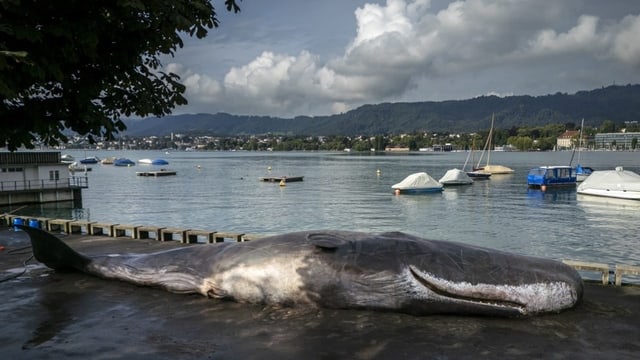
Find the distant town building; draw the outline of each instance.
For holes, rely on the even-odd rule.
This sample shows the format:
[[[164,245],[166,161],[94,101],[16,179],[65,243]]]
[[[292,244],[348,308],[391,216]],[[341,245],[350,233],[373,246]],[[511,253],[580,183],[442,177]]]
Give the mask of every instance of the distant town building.
[[[569,130],[567,131],[566,131],[557,138],[557,142],[556,144],[557,150],[561,150],[572,149],[575,145],[573,141],[573,139],[574,139],[579,136],[579,131],[575,130]]]
[[[628,132],[624,133],[599,133],[595,135],[595,141],[594,139],[596,149],[614,150],[631,150],[637,148],[638,143],[640,140],[640,132]]]

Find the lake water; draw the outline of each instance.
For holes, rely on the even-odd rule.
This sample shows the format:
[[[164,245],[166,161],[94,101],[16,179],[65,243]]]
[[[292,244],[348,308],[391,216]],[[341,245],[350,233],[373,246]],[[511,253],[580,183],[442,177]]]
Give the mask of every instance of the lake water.
[[[24,215],[89,219],[93,221],[199,229],[267,235],[301,230],[334,229],[374,232],[401,231],[432,239],[452,240],[526,254],[558,259],[567,258],[611,263],[640,264],[639,228],[640,202],[577,196],[575,189],[544,192],[527,189],[526,174],[531,167],[542,165],[568,165],[572,152],[498,152],[492,154],[491,164],[509,166],[516,171],[509,175],[493,175],[490,180],[476,182],[472,185],[445,189],[444,193],[420,195],[394,195],[390,187],[411,173],[425,171],[438,180],[448,169],[463,166],[467,153],[357,154],[353,153],[279,152],[209,152],[97,151],[68,151],[78,159],[93,155],[103,158],[109,156],[127,157],[134,161],[144,158],[163,158],[170,162],[165,168],[177,171],[177,176],[145,177],[136,176],[136,171],[148,171],[158,167],[139,165],[127,168],[96,164],[88,174],[89,188],[83,190],[83,209],[28,207],[17,212]],[[640,152],[582,152],[582,164],[601,170],[622,166],[629,170],[640,172]],[[304,176],[304,181],[289,183],[284,187],[259,181],[259,176]]]

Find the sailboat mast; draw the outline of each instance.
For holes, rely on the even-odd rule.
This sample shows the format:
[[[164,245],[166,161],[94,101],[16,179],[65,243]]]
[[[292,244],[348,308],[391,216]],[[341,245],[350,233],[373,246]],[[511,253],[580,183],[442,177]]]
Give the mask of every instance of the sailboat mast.
[[[485,143],[484,147],[482,151],[479,159],[475,167],[476,168],[480,168],[481,163],[484,157],[485,152],[489,150],[489,147],[491,143],[492,132],[493,128],[493,117],[494,115],[492,113],[492,118],[491,127],[486,140]],[[489,161],[487,158],[487,163],[488,165]]]
[[[488,140],[488,144],[489,144],[487,152],[487,160],[486,165],[488,166],[490,163],[490,158],[492,142],[493,133],[494,121],[494,113],[492,113],[491,127],[490,130]]]
[[[581,122],[581,126],[579,136],[579,141],[578,154],[578,158],[577,163],[580,164],[580,157],[581,153],[583,136],[584,118],[583,118]]]

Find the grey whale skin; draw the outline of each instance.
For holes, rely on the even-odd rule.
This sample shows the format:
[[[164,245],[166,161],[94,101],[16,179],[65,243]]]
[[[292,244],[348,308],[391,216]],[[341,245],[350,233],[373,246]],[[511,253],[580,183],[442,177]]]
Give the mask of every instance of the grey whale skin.
[[[287,233],[247,242],[187,246],[153,253],[88,256],[77,252],[52,234],[38,229],[21,226],[30,237],[36,259],[54,270],[75,270],[106,279],[116,279],[139,285],[159,287],[175,293],[198,293],[212,298],[233,300],[237,302],[289,306],[309,305],[330,308],[394,311],[417,315],[442,314],[459,314],[497,316],[520,316],[562,311],[579,304],[583,293],[583,282],[576,270],[558,261],[515,254],[453,242],[428,240],[400,232],[374,234],[343,231],[315,231]]]

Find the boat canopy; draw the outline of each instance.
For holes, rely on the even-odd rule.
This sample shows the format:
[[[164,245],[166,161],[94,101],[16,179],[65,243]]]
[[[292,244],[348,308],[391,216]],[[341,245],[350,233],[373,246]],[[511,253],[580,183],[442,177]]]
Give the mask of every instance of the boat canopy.
[[[440,183],[445,184],[470,184],[474,181],[463,171],[459,169],[449,169],[445,174],[439,181]]]
[[[430,176],[425,172],[418,172],[420,173],[415,173],[408,176],[403,180],[399,183],[392,186],[392,189],[405,190],[418,189],[437,188],[441,188],[443,184],[441,184]]]
[[[618,191],[633,192],[640,192],[640,175],[632,171],[624,170],[623,167],[616,167],[616,170],[593,171],[590,176],[585,179],[579,186],[577,190],[579,193],[591,190]]]

